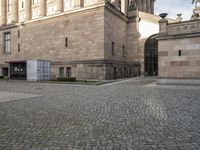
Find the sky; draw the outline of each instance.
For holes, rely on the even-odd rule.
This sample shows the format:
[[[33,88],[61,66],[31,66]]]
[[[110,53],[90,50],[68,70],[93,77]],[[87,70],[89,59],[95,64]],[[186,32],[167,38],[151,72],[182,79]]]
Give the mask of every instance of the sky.
[[[156,0],[155,7],[155,14],[157,14],[157,15],[161,13],[168,13],[168,17],[174,19],[175,19],[178,13],[181,13],[182,15],[183,20],[189,20],[191,16],[193,11],[194,5],[192,5],[192,0]]]

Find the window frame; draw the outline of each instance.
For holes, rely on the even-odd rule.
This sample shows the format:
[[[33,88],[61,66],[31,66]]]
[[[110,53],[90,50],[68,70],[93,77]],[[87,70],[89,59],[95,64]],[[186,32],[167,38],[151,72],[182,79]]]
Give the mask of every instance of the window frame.
[[[11,53],[11,32],[4,32],[3,35],[3,52],[7,54]],[[9,35],[9,38],[8,38],[5,36]],[[8,50],[9,48],[9,52]]]

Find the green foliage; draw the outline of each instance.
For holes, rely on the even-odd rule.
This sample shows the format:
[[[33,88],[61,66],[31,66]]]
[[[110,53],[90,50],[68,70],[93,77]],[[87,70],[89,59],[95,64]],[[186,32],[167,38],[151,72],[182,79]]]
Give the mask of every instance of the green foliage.
[[[74,82],[76,81],[76,78],[74,77],[58,77],[57,80],[60,81]]]
[[[196,4],[200,2],[200,0],[192,0],[192,4],[198,5]]]
[[[0,76],[0,79],[4,79],[4,76]]]

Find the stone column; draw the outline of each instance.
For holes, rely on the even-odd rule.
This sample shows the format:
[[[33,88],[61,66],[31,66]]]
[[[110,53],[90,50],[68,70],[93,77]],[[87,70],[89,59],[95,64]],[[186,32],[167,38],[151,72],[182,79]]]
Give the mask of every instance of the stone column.
[[[122,8],[119,8],[119,0],[115,0],[115,8],[118,10]]]
[[[147,7],[146,5],[147,9],[147,12],[150,13],[151,13],[151,0],[147,0]]]
[[[40,0],[40,8],[39,12],[40,10],[40,15],[41,17],[46,16],[46,0]]]
[[[121,3],[121,9],[122,13],[124,13],[127,17],[128,4],[128,0],[122,0]]]
[[[77,7],[78,8],[82,6],[83,8],[84,4],[84,0],[74,0],[74,7],[76,8]]]
[[[137,5],[139,10],[140,10],[141,12],[142,8],[141,5],[142,7],[141,0],[137,0]]]
[[[56,0],[56,6],[57,10],[56,10],[58,13],[63,12],[63,0]]]
[[[154,14],[154,4],[155,0],[151,0],[151,13]]]
[[[12,17],[12,23],[17,23],[19,18],[18,17],[18,0],[12,0],[12,15],[13,19]]]
[[[1,8],[1,15],[0,26],[6,25],[7,23],[7,8],[6,10],[7,6],[6,8],[7,2],[7,0],[1,0],[0,6]]]
[[[146,5],[146,0],[143,0],[143,5],[142,3],[143,9],[144,10],[142,11],[147,12]]]
[[[26,0],[25,3],[25,19],[26,21],[31,20],[32,16],[32,12],[31,14],[32,10],[32,0]]]

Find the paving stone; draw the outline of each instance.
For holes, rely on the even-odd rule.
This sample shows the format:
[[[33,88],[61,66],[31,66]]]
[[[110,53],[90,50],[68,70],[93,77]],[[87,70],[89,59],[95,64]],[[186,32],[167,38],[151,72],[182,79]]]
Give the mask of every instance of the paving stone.
[[[117,150],[152,150],[174,150],[178,149],[183,150],[200,150],[200,87],[184,86],[163,86],[152,83],[155,79],[149,78],[137,79],[139,80],[132,79],[116,83],[98,86],[82,86],[74,85],[38,83],[18,82],[6,82],[0,81],[0,91],[11,93],[21,93],[34,96],[32,97],[20,98],[16,101],[2,101],[0,104],[0,149],[4,150],[13,149],[20,150],[24,149],[39,150],[76,150],[93,150],[106,150],[110,149]],[[36,97],[34,95],[41,95]]]

